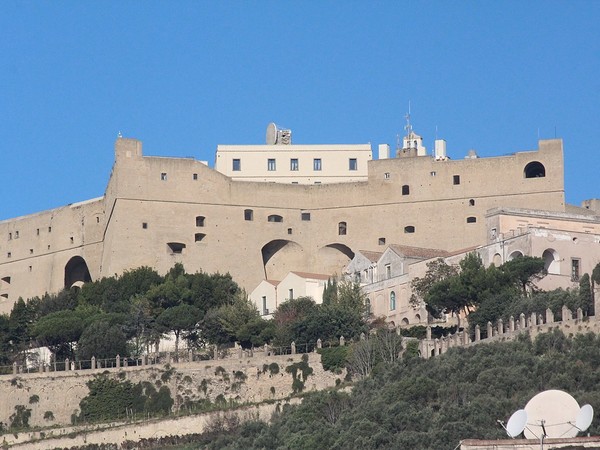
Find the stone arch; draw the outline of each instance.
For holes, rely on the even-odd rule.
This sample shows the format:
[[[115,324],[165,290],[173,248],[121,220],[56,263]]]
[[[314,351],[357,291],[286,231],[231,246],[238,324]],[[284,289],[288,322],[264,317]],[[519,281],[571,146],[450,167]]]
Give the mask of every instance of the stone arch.
[[[499,253],[495,253],[497,254],[494,254],[493,259],[492,261],[495,266],[498,267],[501,265],[502,265],[502,258],[500,254]]]
[[[421,318],[420,314],[416,314],[415,317],[416,322],[420,323],[421,322]]]
[[[548,274],[560,274],[560,258],[558,252],[551,248],[547,248],[542,254],[542,259],[544,259],[544,267]]]
[[[524,171],[524,178],[532,178],[545,177],[545,168],[543,164],[538,161],[532,161],[525,166]]]
[[[83,283],[92,281],[90,273],[87,264],[84,259],[80,256],[74,256],[69,260],[65,266],[64,285],[67,290],[69,288],[78,282],[83,282]]]
[[[409,325],[409,321],[408,318],[404,317],[401,321],[401,325],[403,326],[407,326]]]
[[[319,249],[317,254],[317,258],[319,270],[325,273],[341,273],[342,269],[347,266],[354,257],[354,252],[346,245],[339,243],[332,243],[324,246]]]
[[[261,251],[264,270],[266,279],[277,279],[281,280],[286,273],[293,270],[298,270],[298,267],[303,267],[304,249],[297,243],[291,240],[277,239],[269,242],[262,247]]]
[[[510,261],[516,258],[523,257],[523,253],[519,250],[514,250],[516,251],[511,252],[507,259],[507,261]]]

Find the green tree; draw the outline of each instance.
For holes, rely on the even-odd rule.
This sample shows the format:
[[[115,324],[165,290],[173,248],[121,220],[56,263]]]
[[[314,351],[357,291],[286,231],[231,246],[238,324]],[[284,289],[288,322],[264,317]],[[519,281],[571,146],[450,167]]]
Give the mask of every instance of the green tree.
[[[120,326],[116,325],[111,325],[108,321],[100,320],[89,324],[82,333],[77,346],[77,355],[80,360],[90,360],[93,356],[99,359],[115,358],[118,354],[122,357],[127,356],[127,341],[125,335],[122,331]]]
[[[543,259],[538,257],[522,256],[506,262],[501,266],[501,270],[509,277],[509,280],[521,289],[523,294],[526,295],[530,292],[536,291],[534,283],[544,277],[548,273],[545,269],[545,263]]]
[[[175,336],[175,353],[178,359],[179,342],[180,338],[183,334],[192,332],[196,327],[200,319],[200,311],[196,308],[187,304],[180,304],[166,309],[157,317],[157,323],[162,327],[164,331],[173,332]]]
[[[591,279],[588,273],[586,273],[581,276],[579,283],[579,300],[580,298],[579,306],[586,315],[590,315],[593,311],[593,296]]]
[[[448,265],[441,257],[435,260],[427,263],[427,270],[424,277],[415,277],[411,282],[411,288],[413,293],[410,300],[411,305],[418,307],[428,294],[430,289],[434,284],[445,280],[458,274],[458,267],[453,265]]]

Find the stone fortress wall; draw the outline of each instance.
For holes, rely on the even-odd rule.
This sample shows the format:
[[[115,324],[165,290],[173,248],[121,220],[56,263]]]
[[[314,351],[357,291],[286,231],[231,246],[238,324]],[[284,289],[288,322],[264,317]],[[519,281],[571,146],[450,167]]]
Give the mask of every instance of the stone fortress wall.
[[[115,163],[103,197],[85,202],[0,222],[0,313],[8,313],[19,296],[26,298],[59,290],[74,283],[116,275],[140,266],[149,266],[164,274],[177,262],[182,262],[188,272],[227,272],[250,293],[263,279],[279,279],[289,271],[340,274],[358,250],[381,250],[386,243],[450,250],[462,249],[486,242],[485,214],[490,208],[507,207],[565,211],[562,140],[541,140],[537,151],[519,152],[508,156],[437,161],[428,155],[368,161],[368,181],[314,185],[302,185],[235,181],[191,158],[167,158],[143,156],[141,141],[119,138],[115,146]],[[542,167],[543,172],[528,173],[532,163]],[[345,222],[345,234],[340,234],[338,224]]]

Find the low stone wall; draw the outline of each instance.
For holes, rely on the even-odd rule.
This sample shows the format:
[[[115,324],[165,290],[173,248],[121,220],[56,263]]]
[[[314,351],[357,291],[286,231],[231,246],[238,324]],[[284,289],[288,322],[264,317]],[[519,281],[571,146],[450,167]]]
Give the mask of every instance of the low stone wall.
[[[105,373],[121,380],[128,380],[135,384],[139,382],[151,382],[155,387],[167,385],[175,402],[173,410],[178,411],[191,402],[207,399],[214,403],[219,396],[226,401],[233,400],[239,403],[254,403],[285,398],[292,394],[293,376],[285,370],[291,365],[301,361],[301,354],[276,356],[255,353],[256,356],[192,362],[176,363],[171,365],[172,371],[167,370],[169,366],[141,366],[121,368],[10,375],[0,375],[0,422],[11,424],[10,418],[18,404],[31,410],[30,427],[47,427],[71,425],[71,415],[79,413],[79,402],[90,392],[86,383],[99,374]],[[323,370],[319,353],[309,353],[307,362],[314,372],[304,382],[305,391],[319,390],[334,386],[338,378],[343,380],[345,373],[337,375]],[[277,368],[275,373],[268,367]]]

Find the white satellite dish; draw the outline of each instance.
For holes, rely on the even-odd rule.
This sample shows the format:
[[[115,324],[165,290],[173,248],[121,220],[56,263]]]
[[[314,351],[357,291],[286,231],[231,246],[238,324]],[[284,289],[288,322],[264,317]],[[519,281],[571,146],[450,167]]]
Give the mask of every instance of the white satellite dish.
[[[266,132],[266,144],[269,145],[273,145],[277,144],[278,132],[278,131],[277,127],[275,123],[272,122],[268,124]]]
[[[507,422],[506,431],[509,437],[514,438],[521,434],[527,425],[527,421],[528,417],[527,413],[523,408],[514,412]]]
[[[577,417],[576,421],[575,426],[578,430],[582,432],[587,430],[591,424],[593,419],[593,407],[587,403],[586,405],[582,406]]]
[[[577,418],[580,413],[580,408],[576,400],[569,394],[563,391],[557,390],[548,390],[535,395],[527,404],[524,409],[527,413],[527,425],[524,431],[525,437],[529,439],[540,439],[540,437],[557,438],[569,438],[577,436],[579,430],[572,425],[573,420]]]

